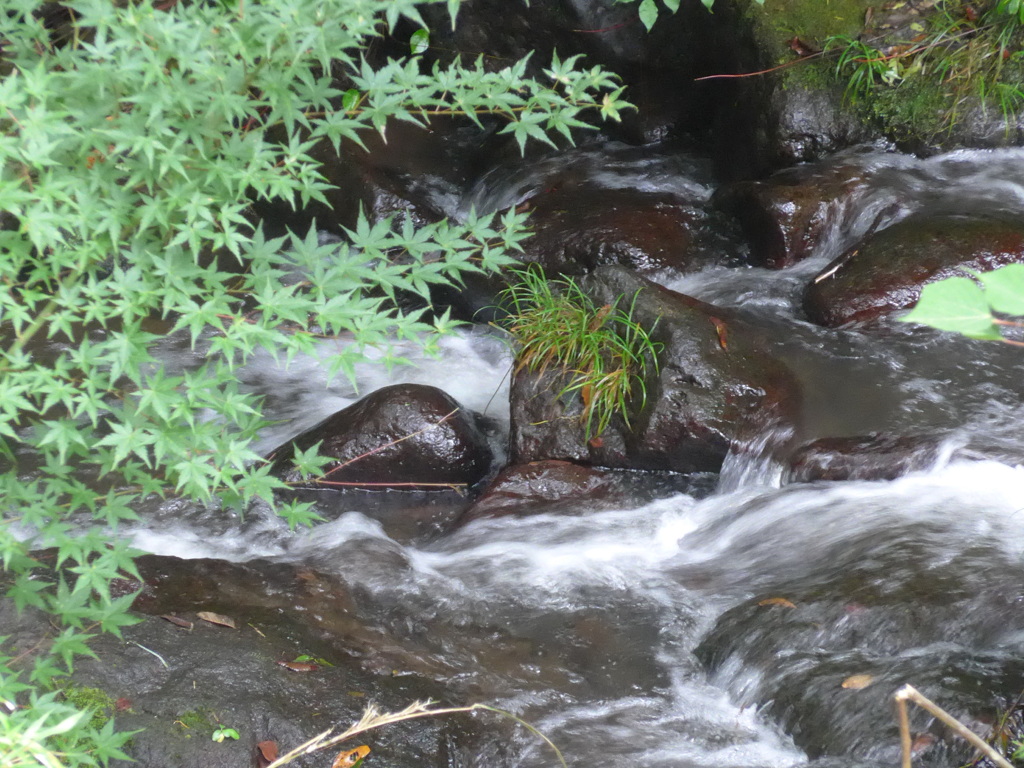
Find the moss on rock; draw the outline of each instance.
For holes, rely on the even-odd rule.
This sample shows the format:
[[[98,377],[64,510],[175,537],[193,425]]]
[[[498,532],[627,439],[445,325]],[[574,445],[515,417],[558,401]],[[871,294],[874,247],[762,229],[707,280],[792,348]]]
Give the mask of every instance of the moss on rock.
[[[777,88],[830,95],[839,111],[858,116],[868,131],[877,131],[907,150],[932,152],[962,146],[995,146],[1020,143],[1024,88],[1021,84],[1024,54],[999,53],[1003,34],[990,22],[978,22],[975,34],[964,34],[974,28],[963,0],[909,0],[881,3],[876,0],[766,0],[763,7],[750,0],[736,0],[760,52],[762,69],[786,65],[776,71]],[[832,35],[863,41],[889,55],[905,49],[916,55],[905,60],[904,79],[893,85],[878,83],[854,99],[844,92],[852,71],[836,72],[840,48],[799,64],[789,42],[796,38],[811,48],[822,49]],[[1014,31],[1014,46],[1024,45],[1020,31]],[[925,35],[931,35],[937,43],[929,47]],[[963,40],[963,44],[949,45],[949,39]]]
[[[102,689],[77,684],[69,680],[63,680],[55,684],[65,701],[80,710],[92,713],[88,724],[97,729],[101,728],[114,716],[116,709],[116,700]]]
[[[762,34],[770,37],[772,45],[782,57],[792,58],[792,54],[788,52],[788,41],[795,37],[814,45],[821,46],[828,37],[834,35],[856,35],[862,30],[867,9],[878,5],[877,0],[767,0],[762,8],[753,3],[748,13],[760,16],[760,25],[763,29]]]

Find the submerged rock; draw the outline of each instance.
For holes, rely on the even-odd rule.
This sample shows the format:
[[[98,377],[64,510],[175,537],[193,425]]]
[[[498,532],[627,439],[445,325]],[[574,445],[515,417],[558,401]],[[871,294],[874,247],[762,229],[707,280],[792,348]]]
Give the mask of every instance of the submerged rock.
[[[757,596],[724,612],[694,652],[707,669],[711,683],[728,691],[740,707],[752,707],[776,722],[816,764],[829,765],[880,765],[898,762],[899,748],[891,694],[908,681],[960,720],[998,716],[999,700],[1014,701],[1021,689],[1022,669],[1019,655],[1003,648],[1015,648],[1024,618],[1024,608],[1006,596],[1000,585],[1023,576],[1019,561],[997,537],[963,542],[938,554],[929,542],[966,535],[955,524],[915,520],[900,521],[897,515],[892,527],[882,531],[870,525],[831,539],[824,528],[821,548],[786,552],[789,542],[779,538],[777,560],[788,565],[754,588]],[[973,759],[967,743],[950,737],[948,748],[936,746],[924,765],[961,765]],[[740,545],[738,560],[749,553]]]
[[[984,216],[975,213],[969,216],[956,214],[915,214],[873,235],[850,249],[824,269],[806,289],[802,306],[809,320],[828,328],[871,321],[914,306],[924,285],[951,276],[968,274],[969,270],[985,271],[1011,263],[1024,263],[1024,218]]]
[[[581,418],[582,404],[578,396],[558,396],[565,383],[561,374],[549,368],[542,376],[521,369],[513,377],[511,396],[511,446],[514,463],[556,459],[608,467],[689,472],[718,471],[731,445],[795,419],[799,394],[793,373],[766,351],[767,342],[759,330],[740,319],[737,313],[712,306],[654,284],[621,267],[603,267],[584,280],[582,284],[599,305],[636,299],[634,318],[651,333],[653,339],[664,346],[657,373],[648,376],[646,406],[635,396],[629,407],[630,427],[617,415],[600,438],[588,440]]]
[[[464,512],[458,524],[465,524],[477,519],[538,514],[591,512],[602,509],[624,509],[640,506],[656,498],[682,492],[700,492],[699,480],[675,474],[626,471],[583,466],[571,462],[552,460],[505,467],[482,493],[476,502]]]
[[[332,482],[350,485],[471,485],[479,481],[491,467],[492,452],[475,416],[440,389],[420,384],[400,384],[382,388],[340,411],[273,452],[275,471],[284,480],[299,487],[331,487]],[[296,450],[306,451],[321,440],[320,454],[334,459],[322,468],[323,479],[303,479],[291,462]]]

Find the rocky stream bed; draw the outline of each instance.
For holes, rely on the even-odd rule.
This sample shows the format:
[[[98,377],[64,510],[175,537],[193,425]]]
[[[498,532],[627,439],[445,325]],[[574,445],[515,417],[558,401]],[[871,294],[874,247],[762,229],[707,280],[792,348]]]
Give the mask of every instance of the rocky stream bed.
[[[925,283],[948,274],[1024,261],[1024,151],[968,136],[956,148],[915,146],[918,155],[900,152],[883,131],[851,117],[834,88],[798,93],[777,77],[750,83],[692,84],[699,75],[742,70],[766,55],[736,2],[712,19],[695,6],[644,38],[632,8],[584,0],[533,2],[528,12],[487,0],[472,0],[456,33],[437,23],[437,46],[513,58],[529,50],[585,53],[620,71],[640,109],[624,122],[581,137],[577,147],[519,155],[495,132],[440,122],[429,132],[396,125],[387,144],[324,159],[327,175],[340,185],[332,213],[310,209],[288,222],[267,208],[268,220],[299,226],[316,216],[326,237],[338,235],[358,209],[426,221],[518,206],[531,210],[534,231],[522,258],[578,280],[599,304],[636,295],[636,317],[664,347],[644,405],[591,441],[579,421],[580,403],[558,396],[558,373],[513,371],[511,350],[494,326],[500,278],[477,279],[435,298],[468,323],[430,359],[409,348],[413,368],[359,367],[356,383],[327,377],[322,362],[344,339],[286,367],[257,356],[245,371],[244,386],[263,395],[272,426],[259,446],[287,476],[289,453],[323,439],[340,462],[395,444],[339,469],[333,479],[367,487],[303,488],[326,522],[298,532],[264,508],[238,512],[177,501],[153,502],[130,533],[141,557],[136,626],[94,641],[97,657],[75,664],[74,686],[104,691],[100,709],[136,735],[128,751],[144,768],[239,768],[260,765],[260,741],[288,748],[334,725],[351,723],[369,702],[390,711],[427,698],[451,707],[480,701],[514,712],[546,733],[572,766],[855,768],[896,764],[899,752],[891,694],[910,682],[980,731],[1024,689],[1024,377],[1021,350],[898,323]],[[405,723],[366,738],[368,768],[504,768],[555,765],[553,752],[508,719],[477,713]],[[971,760],[970,749],[918,711],[912,717],[919,765],[956,766]],[[0,625],[16,649],[29,650],[52,629],[44,618],[0,602]],[[184,339],[165,339],[164,364],[184,370],[201,358]],[[238,741],[212,742],[218,724],[238,730]],[[326,752],[294,763],[328,767]],[[231,625],[201,619],[200,611],[227,617]],[[373,482],[420,486],[380,491]]]

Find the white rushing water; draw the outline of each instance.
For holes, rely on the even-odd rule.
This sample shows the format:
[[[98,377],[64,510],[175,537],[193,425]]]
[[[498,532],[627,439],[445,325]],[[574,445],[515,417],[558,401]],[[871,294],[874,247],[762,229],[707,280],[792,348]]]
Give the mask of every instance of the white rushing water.
[[[992,695],[1013,695],[1024,686],[1024,625],[1024,470],[1012,462],[951,460],[951,448],[930,469],[889,482],[846,482],[785,485],[780,467],[757,465],[757,457],[731,456],[719,491],[703,499],[681,494],[634,508],[596,511],[581,503],[570,511],[477,521],[440,537],[394,538],[368,508],[346,507],[312,531],[290,532],[282,521],[255,509],[242,522],[222,512],[168,507],[153,512],[134,536],[141,549],[184,557],[264,558],[305,564],[336,575],[368,597],[365,620],[386,630],[412,653],[443,660],[469,695],[524,714],[560,746],[572,766],[635,765],[666,768],[783,767],[821,759],[827,766],[893,765],[897,744],[888,695],[906,681],[970,707]],[[871,188],[842,218],[811,261],[784,272],[714,267],[677,279],[670,287],[748,312],[755,321],[785,329],[777,353],[796,370],[804,388],[803,437],[860,435],[875,429],[937,429],[951,447],[974,441],[1021,456],[1022,370],[1019,350],[890,325],[878,331],[825,331],[800,320],[795,296],[808,277],[864,230],[886,201],[898,198],[909,208],[976,205],[1018,211],[1024,201],[1024,150],[969,152],[926,160],[876,153],[852,153],[831,162],[859,162],[872,169]],[[300,360],[285,369],[257,360],[245,384],[268,393],[269,416],[285,421],[265,442],[283,440],[383,384],[413,380],[442,387],[465,405],[507,424],[508,353],[495,337],[477,331],[445,341],[441,358],[385,374],[371,365],[361,370],[358,393],[343,379],[327,383],[316,360]],[[654,156],[613,147],[609,156],[592,149],[488,180],[465,200],[483,209],[510,205],[569,167],[606,185],[645,185],[706,200],[711,189],[701,161],[685,155]],[[552,766],[551,753],[524,739],[515,765]],[[841,686],[852,674],[872,675],[873,685],[861,690]],[[962,757],[941,749],[932,764],[955,766]]]

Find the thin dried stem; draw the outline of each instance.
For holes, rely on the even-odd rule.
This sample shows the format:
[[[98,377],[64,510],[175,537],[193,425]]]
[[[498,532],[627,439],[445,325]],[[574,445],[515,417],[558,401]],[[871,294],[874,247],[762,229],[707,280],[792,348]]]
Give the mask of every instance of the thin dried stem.
[[[443,424],[458,412],[460,408],[456,408],[441,418],[435,423],[416,431],[378,446],[364,453],[354,457],[334,467],[320,478],[318,482],[323,482],[323,479],[336,472],[364,458],[368,457],[388,448],[437,428]]]
[[[911,759],[909,722],[906,712],[906,701],[911,701],[935,716],[955,733],[966,740],[1000,768],[1015,768],[1012,764],[996,750],[958,720],[922,694],[910,685],[905,685],[893,695],[899,710],[899,721],[903,753],[902,768],[909,768]]]
[[[512,713],[485,704],[476,704],[460,707],[430,709],[433,702],[429,701],[422,702],[416,701],[401,711],[392,713],[383,713],[372,703],[364,711],[359,721],[352,725],[344,731],[335,735],[333,728],[323,732],[296,747],[273,761],[267,768],[279,768],[302,756],[335,746],[356,736],[381,727],[415,719],[478,711],[487,711],[512,719],[542,739],[555,753],[561,766],[569,768],[560,750],[543,734],[531,725]]]

